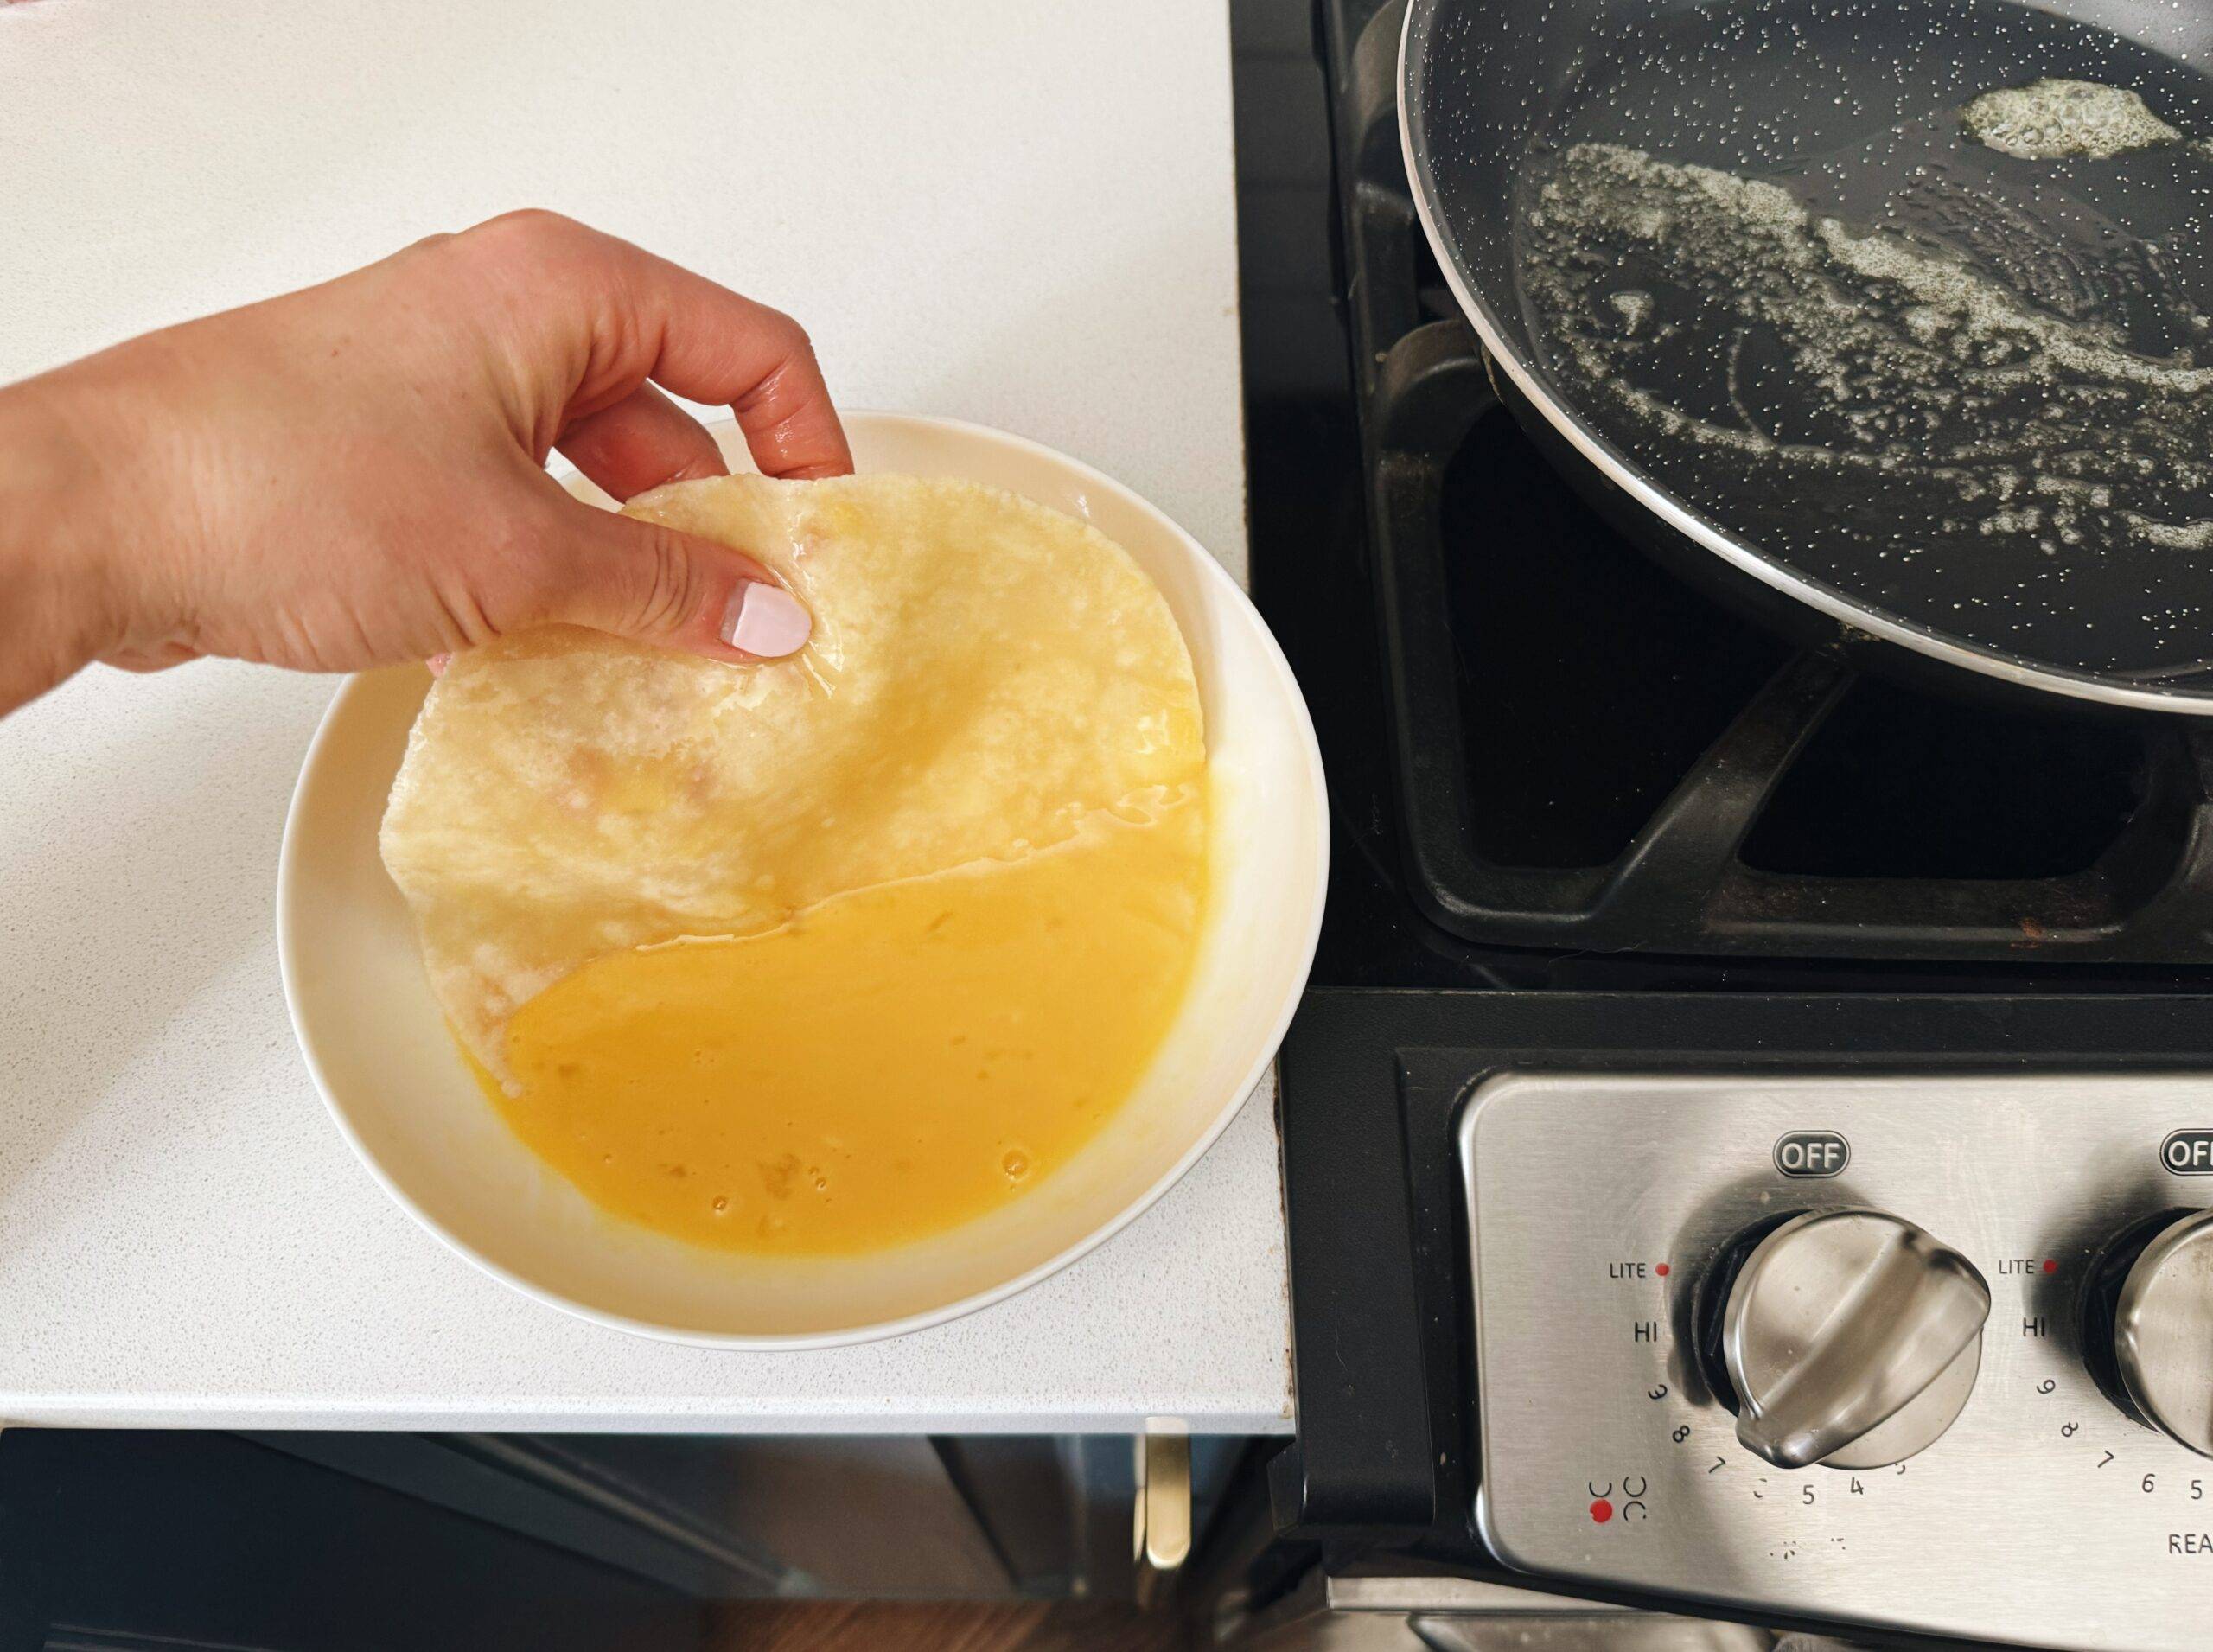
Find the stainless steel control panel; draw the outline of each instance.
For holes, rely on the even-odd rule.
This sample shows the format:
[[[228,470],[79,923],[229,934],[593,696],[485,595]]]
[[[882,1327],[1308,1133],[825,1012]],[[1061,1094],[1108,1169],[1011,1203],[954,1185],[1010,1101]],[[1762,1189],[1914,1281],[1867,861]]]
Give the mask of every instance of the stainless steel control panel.
[[[2198,1311],[2172,1280],[2206,1245],[2182,1250],[2177,1213],[2213,1205],[2213,1077],[1945,1075],[1911,1078],[1504,1075],[1476,1087],[1463,1113],[1458,1141],[1470,1208],[1482,1462],[1475,1518],[1502,1560],[1530,1572],[1928,1632],[2066,1648],[2198,1649],[2213,1643],[2213,1460],[2128,1412],[2107,1307],[2083,1302],[2094,1278],[2165,1292],[2162,1324]],[[1742,1442],[1788,1457],[1739,1414],[1761,1401],[1731,1391],[1731,1372],[1782,1411],[1814,1413],[1830,1432],[1807,1436],[1828,1460],[1884,1465],[1780,1467]],[[2211,1315],[2167,1332],[2170,1348],[2213,1347]],[[1885,1221],[1788,1223],[1794,1212],[1880,1212]],[[1961,1317],[1979,1277],[1989,1301],[1976,1343]],[[2170,1401],[2213,1417],[2213,1360],[2205,1392]]]

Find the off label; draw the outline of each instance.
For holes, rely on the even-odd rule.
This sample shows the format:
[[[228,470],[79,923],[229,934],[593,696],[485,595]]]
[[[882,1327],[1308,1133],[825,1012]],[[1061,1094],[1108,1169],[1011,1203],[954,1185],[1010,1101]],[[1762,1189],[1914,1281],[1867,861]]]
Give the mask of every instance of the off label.
[[[2160,1157],[2162,1166],[2171,1173],[2180,1175],[2213,1175],[2213,1129],[2182,1129],[2171,1132],[2161,1144]]]
[[[1839,1175],[1850,1162],[1849,1145],[1840,1132],[1824,1130],[1809,1130],[1788,1132],[1776,1141],[1773,1153],[1775,1165],[1785,1176],[1798,1178],[1827,1178]]]

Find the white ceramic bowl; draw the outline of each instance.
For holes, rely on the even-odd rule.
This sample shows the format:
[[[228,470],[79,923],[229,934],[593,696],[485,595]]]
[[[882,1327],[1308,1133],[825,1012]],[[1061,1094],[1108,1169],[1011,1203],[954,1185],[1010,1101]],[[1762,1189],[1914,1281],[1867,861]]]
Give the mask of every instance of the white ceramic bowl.
[[[859,469],[966,477],[1015,491],[1093,523],[1135,557],[1166,595],[1197,669],[1214,786],[1214,877],[1209,920],[1189,997],[1152,1068],[1131,1100],[1077,1158],[1017,1201],[953,1232],[894,1250],[850,1259],[756,1259],[696,1248],[603,1215],[513,1136],[466,1071],[424,979],[405,906],[379,859],[377,828],[429,675],[417,666],[357,676],[341,688],[311,744],[286,825],[277,912],[283,975],[291,1017],[309,1067],[340,1128],[386,1190],[429,1229],[485,1270],[540,1299],[609,1326],[686,1342],[742,1348],[828,1346],[920,1329],[1010,1296],[1100,1244],[1160,1197],[1225,1129],[1271,1061],[1309,973],[1323,905],[1328,842],[1322,766],[1305,705],[1281,653],[1245,595],[1199,545],[1158,511],[1100,473],[1027,440],[974,425],[908,415],[854,412],[846,420]],[[736,465],[745,462],[733,427],[716,429]],[[606,496],[574,477],[571,490],[602,504]]]

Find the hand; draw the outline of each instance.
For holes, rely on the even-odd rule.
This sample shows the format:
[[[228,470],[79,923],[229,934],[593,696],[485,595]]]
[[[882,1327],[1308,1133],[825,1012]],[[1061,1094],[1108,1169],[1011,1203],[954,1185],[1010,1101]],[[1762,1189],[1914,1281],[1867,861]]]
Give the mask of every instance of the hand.
[[[544,622],[575,622],[730,661],[794,652],[807,636],[807,611],[758,564],[738,552],[578,504],[541,467],[553,448],[616,498],[724,469],[711,437],[657,389],[732,407],[761,470],[797,478],[849,471],[848,447],[806,335],[792,320],[624,243],[552,214],[524,212],[424,242],[327,284],[150,335],[0,392],[0,712],[92,660],[150,670],[210,654],[330,672],[429,657]]]

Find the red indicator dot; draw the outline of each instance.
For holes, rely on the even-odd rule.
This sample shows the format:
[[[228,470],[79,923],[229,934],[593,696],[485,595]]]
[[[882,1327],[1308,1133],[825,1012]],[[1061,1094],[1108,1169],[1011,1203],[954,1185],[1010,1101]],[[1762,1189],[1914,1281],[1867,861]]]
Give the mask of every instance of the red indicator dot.
[[[2043,1272],[2048,1275],[2057,1272],[2058,1265],[2056,1260],[2047,1259],[2043,1261],[2042,1267]]]
[[[1615,1511],[1610,1499],[1599,1498],[1592,1502],[1589,1506],[1590,1515],[1594,1523],[1604,1524],[1612,1518]]]
[[[1670,1265],[1664,1261],[1655,1264],[1655,1272],[1657,1276],[1667,1277],[1670,1272]]]

